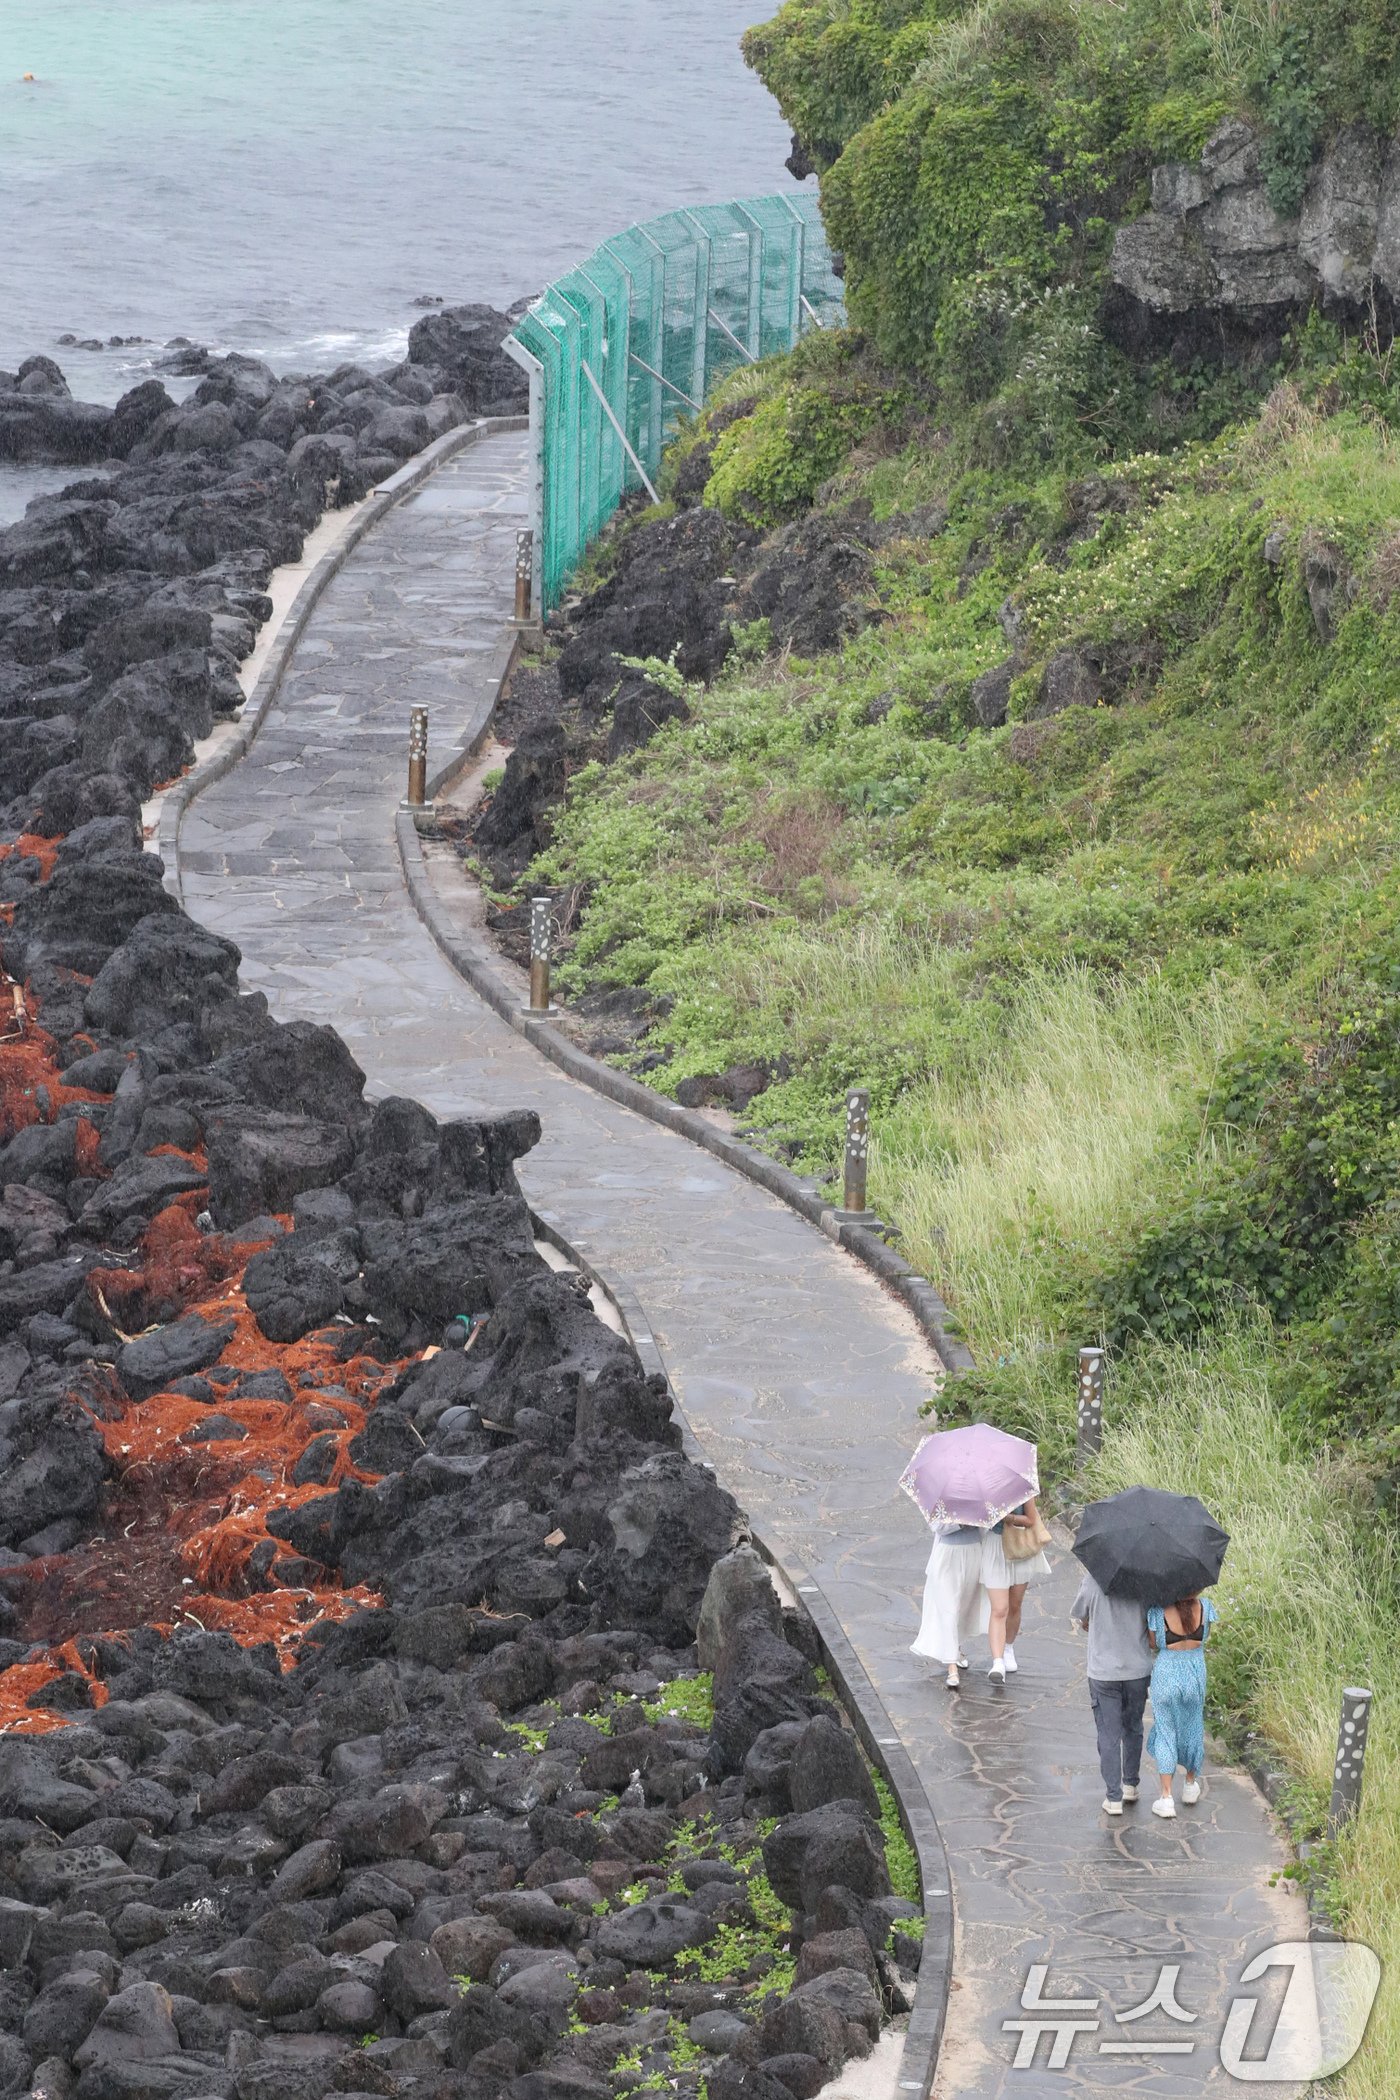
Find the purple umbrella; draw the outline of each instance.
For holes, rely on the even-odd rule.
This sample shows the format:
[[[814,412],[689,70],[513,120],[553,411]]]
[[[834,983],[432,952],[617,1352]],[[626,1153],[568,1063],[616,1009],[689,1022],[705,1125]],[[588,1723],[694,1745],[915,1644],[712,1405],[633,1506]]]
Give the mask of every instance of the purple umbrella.
[[[919,1446],[899,1482],[931,1525],[954,1524],[992,1526],[1019,1508],[1039,1487],[1036,1447],[1031,1443],[984,1423],[931,1434]]]

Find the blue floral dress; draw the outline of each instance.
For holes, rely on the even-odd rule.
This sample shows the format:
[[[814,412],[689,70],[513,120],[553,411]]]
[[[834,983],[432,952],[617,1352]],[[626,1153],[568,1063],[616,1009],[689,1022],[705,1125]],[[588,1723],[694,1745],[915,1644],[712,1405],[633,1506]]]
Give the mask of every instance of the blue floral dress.
[[[1170,1778],[1179,1766],[1198,1776],[1204,1764],[1204,1708],[1206,1689],[1205,1643],[1218,1614],[1210,1598],[1202,1598],[1201,1647],[1193,1649],[1167,1648],[1165,1612],[1159,1606],[1147,1610],[1147,1628],[1157,1650],[1151,1674],[1153,1725],[1146,1748],[1161,1776]]]

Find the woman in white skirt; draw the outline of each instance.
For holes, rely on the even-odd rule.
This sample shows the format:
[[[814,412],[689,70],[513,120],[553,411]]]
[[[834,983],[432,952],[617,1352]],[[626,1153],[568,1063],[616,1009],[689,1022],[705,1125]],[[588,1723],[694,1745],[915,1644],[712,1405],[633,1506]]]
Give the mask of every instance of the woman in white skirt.
[[[1020,1629],[1024,1596],[1029,1582],[1051,1571],[1043,1548],[1027,1559],[1008,1559],[1002,1541],[1005,1527],[1030,1528],[1039,1522],[1036,1504],[1032,1496],[1006,1519],[984,1532],[979,1576],[988,1600],[987,1630],[992,1660],[987,1674],[994,1682],[1004,1682],[1007,1675],[1018,1670],[1013,1645]]]
[[[987,1625],[983,1570],[986,1533],[980,1527],[965,1524],[938,1526],[927,1565],[920,1630],[910,1652],[943,1665],[949,1689],[959,1688],[959,1669],[967,1666],[966,1641]]]

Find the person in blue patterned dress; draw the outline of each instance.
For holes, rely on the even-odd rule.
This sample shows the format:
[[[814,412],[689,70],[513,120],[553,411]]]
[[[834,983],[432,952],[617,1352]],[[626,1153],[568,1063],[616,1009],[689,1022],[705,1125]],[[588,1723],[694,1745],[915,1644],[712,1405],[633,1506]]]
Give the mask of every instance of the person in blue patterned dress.
[[[1201,1797],[1200,1773],[1204,1762],[1204,1710],[1206,1687],[1205,1644],[1218,1615],[1212,1601],[1193,1592],[1174,1604],[1147,1610],[1148,1641],[1155,1649],[1150,1688],[1154,1724],[1146,1747],[1160,1775],[1160,1798],[1152,1803],[1152,1812],[1162,1818],[1176,1817],[1173,1784],[1178,1765],[1187,1771],[1182,1800],[1193,1806]]]

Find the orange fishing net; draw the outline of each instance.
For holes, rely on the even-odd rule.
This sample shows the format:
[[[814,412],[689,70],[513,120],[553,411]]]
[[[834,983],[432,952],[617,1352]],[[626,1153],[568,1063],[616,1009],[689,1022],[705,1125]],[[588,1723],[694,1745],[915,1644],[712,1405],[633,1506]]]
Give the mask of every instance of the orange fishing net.
[[[28,1707],[27,1700],[66,1671],[74,1671],[89,1680],[94,1705],[105,1705],[108,1695],[106,1686],[93,1675],[74,1640],[50,1649],[41,1661],[15,1665],[0,1675],[0,1732],[37,1735],[68,1725],[76,1717],[72,1714]]]
[[[47,1033],[30,1020],[19,1037],[0,1042],[0,1143],[6,1142],[20,1131],[42,1121],[53,1123],[60,1108],[70,1103],[97,1103],[111,1098],[88,1089],[64,1084],[56,1061],[54,1040]],[[0,1015],[8,1011],[8,994],[0,1000]]]
[[[212,1287],[240,1274],[254,1251],[267,1242],[239,1242],[200,1232],[186,1207],[173,1204],[159,1212],[139,1242],[140,1264],[134,1267],[103,1267],[90,1272],[86,1288],[94,1304],[108,1315],[123,1334],[131,1335],[178,1317],[194,1299],[207,1295]]]
[[[89,1541],[6,1574],[6,1588],[35,1647],[30,1658],[0,1673],[0,1732],[39,1734],[67,1725],[75,1715],[27,1706],[33,1695],[68,1669],[89,1678],[97,1704],[108,1695],[81,1654],[85,1636],[119,1638],[122,1627],[194,1625],[230,1633],[242,1646],[272,1641],[286,1669],[309,1628],[383,1601],[368,1587],[344,1587],[331,1570],[314,1569],[268,1532],[267,1517],[329,1493],[349,1478],[373,1479],[352,1464],[348,1448],[393,1368],[362,1354],[343,1362],[336,1328],[288,1345],[267,1341],[245,1302],[240,1277],[261,1242],[201,1232],[194,1221],[207,1204],[207,1189],[176,1197],[149,1225],[133,1257],[90,1271],[83,1288],[119,1338],[129,1338],[193,1311],[233,1329],[219,1366],[241,1372],[279,1371],[293,1391],[291,1401],[230,1398],[207,1406],[171,1392],[130,1403],[115,1382],[89,1385],[84,1401],[115,1469]],[[19,1036],[0,1043],[0,1141],[69,1103],[109,1098],[62,1082],[51,1037],[25,1013]],[[313,1437],[334,1438],[333,1458],[322,1483],[297,1485],[290,1473]],[[76,1136],[79,1171],[99,1177],[98,1132],[83,1120]],[[187,1441],[216,1411],[245,1432],[243,1436]],[[59,842],[21,840],[19,850],[36,852],[48,877]],[[158,1156],[181,1157],[207,1174],[205,1150],[158,1146]]]
[[[47,882],[51,875],[63,840],[60,836],[51,839],[28,833],[20,835],[13,844],[0,844],[0,860],[7,858],[14,852],[33,858],[40,864],[40,882]]]

